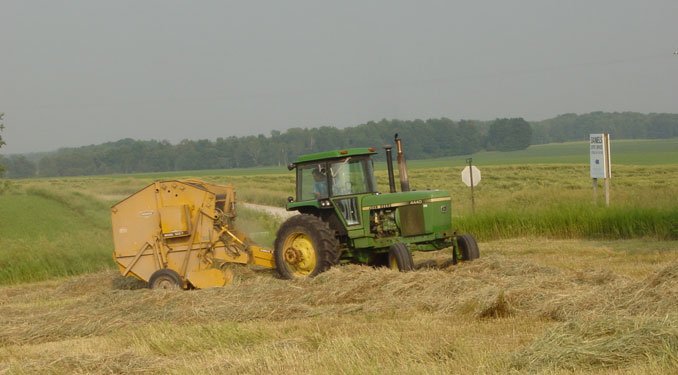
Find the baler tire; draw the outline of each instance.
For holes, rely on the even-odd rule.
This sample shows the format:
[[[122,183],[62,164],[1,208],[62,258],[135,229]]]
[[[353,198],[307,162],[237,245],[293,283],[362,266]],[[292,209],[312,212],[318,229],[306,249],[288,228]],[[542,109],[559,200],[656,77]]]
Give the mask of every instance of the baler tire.
[[[277,271],[281,278],[286,279],[313,277],[335,265],[339,262],[340,254],[339,243],[335,236],[335,232],[330,228],[328,223],[315,216],[307,214],[300,214],[291,217],[282,224],[277,233],[274,245],[274,258]],[[293,245],[299,247],[293,249]]]
[[[457,237],[457,243],[462,257],[461,261],[471,261],[480,257],[479,249],[477,243],[475,239],[472,235],[468,234],[464,234]]]
[[[178,273],[170,269],[160,269],[152,274],[149,280],[148,284],[150,289],[167,289],[165,290],[181,289],[182,286],[181,279]]]
[[[412,255],[405,244],[401,243],[395,243],[389,247],[389,266],[392,270],[397,268],[400,272],[406,272],[410,271],[414,269],[414,263]]]

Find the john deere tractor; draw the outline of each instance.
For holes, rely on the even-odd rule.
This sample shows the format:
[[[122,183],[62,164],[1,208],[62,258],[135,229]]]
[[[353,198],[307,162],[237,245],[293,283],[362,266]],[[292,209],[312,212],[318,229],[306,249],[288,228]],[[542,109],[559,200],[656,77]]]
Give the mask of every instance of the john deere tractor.
[[[278,230],[275,242],[274,258],[278,272],[282,278],[312,277],[339,263],[357,263],[378,266],[385,266],[405,272],[414,269],[412,251],[432,251],[452,247],[452,262],[472,260],[480,256],[476,240],[469,234],[457,235],[453,228],[451,218],[451,197],[448,192],[440,190],[410,191],[401,139],[396,134],[395,141],[397,153],[401,191],[396,192],[392,158],[392,146],[385,146],[389,183],[389,193],[379,193],[375,180],[372,156],[378,152],[373,148],[355,148],[303,155],[287,167],[291,170],[296,170],[296,197],[288,197],[287,211],[297,210],[300,214],[290,217]]]

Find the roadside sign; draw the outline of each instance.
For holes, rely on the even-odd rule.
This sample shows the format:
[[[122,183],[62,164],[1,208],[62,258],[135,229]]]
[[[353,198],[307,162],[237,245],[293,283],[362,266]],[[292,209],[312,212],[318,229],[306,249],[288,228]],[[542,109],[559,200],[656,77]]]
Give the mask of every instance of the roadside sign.
[[[473,166],[467,166],[462,170],[461,175],[462,180],[468,187],[474,187],[478,185],[481,180],[481,172],[477,167]]]
[[[590,134],[590,170],[591,178],[611,178],[611,171],[609,139],[609,134],[606,133],[602,134]]]
[[[594,203],[596,203],[597,195],[598,179],[602,178],[604,183],[605,203],[609,207],[610,195],[611,165],[610,156],[610,139],[608,133],[603,133],[601,134],[590,134],[590,173],[592,180]]]

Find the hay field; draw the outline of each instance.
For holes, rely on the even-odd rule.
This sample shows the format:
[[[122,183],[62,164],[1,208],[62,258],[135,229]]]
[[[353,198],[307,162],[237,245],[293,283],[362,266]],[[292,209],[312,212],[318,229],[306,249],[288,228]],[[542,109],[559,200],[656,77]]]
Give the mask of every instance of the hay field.
[[[480,243],[483,259],[453,267],[446,264],[450,254],[443,252],[415,258],[418,264],[430,267],[407,273],[356,266],[341,266],[308,281],[284,281],[273,277],[269,271],[235,268],[236,282],[229,287],[192,291],[153,291],[118,276],[115,271],[102,271],[81,276],[0,288],[0,373],[283,373],[418,373],[447,374],[531,372],[564,373],[675,373],[678,369],[678,259],[675,242],[547,240],[534,237]]]
[[[145,175],[5,181],[0,186],[0,373],[16,374],[31,373],[420,373],[521,373],[678,374],[678,228],[678,151],[650,145],[658,151],[651,157],[675,162],[651,164],[639,160],[613,166],[612,208],[593,205],[587,164],[568,164],[565,150],[578,145],[563,145],[550,164],[538,164],[545,151],[525,163],[480,165],[484,177],[476,192],[476,214],[472,214],[467,190],[458,177],[464,161],[450,166],[447,160],[410,163],[413,188],[445,188],[453,194],[454,219],[461,230],[474,233],[480,238],[481,260],[450,267],[450,251],[414,255],[420,269],[410,274],[350,265],[335,268],[310,281],[279,280],[270,271],[236,267],[234,284],[225,288],[191,291],[150,291],[134,280],[121,278],[112,268],[109,206],[163,175]],[[215,182],[235,183],[240,201],[281,206],[293,190],[294,176],[284,168],[250,171],[206,171],[166,177],[198,177]],[[270,244],[279,221],[254,211],[239,209],[239,225],[263,244]],[[386,174],[378,164],[377,179],[382,191],[386,190]],[[630,144],[637,156],[647,148]]]

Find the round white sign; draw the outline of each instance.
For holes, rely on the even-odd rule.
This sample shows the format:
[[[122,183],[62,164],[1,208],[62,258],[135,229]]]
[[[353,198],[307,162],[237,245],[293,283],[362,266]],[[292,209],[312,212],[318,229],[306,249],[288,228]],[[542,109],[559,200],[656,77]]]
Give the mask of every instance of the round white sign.
[[[462,181],[468,186],[477,186],[481,180],[481,172],[477,167],[473,166],[471,167],[467,166],[462,170],[461,175]],[[471,185],[471,179],[474,182]]]

